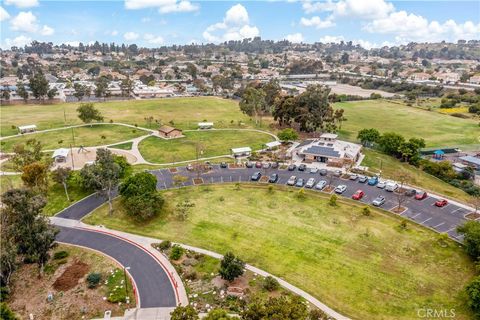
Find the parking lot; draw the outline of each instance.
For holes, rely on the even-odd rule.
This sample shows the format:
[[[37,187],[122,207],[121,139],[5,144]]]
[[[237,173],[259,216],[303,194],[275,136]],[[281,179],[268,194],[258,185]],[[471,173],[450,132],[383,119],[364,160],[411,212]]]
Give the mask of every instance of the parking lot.
[[[401,206],[408,208],[399,215],[442,233],[446,233],[455,240],[462,241],[463,237],[456,232],[456,227],[466,222],[465,215],[472,211],[450,202],[445,207],[436,207],[435,203],[439,198],[429,195],[424,200],[417,200],[413,197],[407,197]],[[251,181],[251,177],[255,172],[259,172],[264,176],[269,176],[274,173],[278,173],[278,179],[276,184],[286,185],[289,178],[294,175],[298,178],[302,178],[306,181],[310,178],[314,178],[316,183],[321,180],[326,180],[328,185],[328,178],[317,173],[311,173],[307,170],[302,172],[297,169],[293,171],[281,169],[237,168],[233,169],[227,168],[222,168],[218,165],[212,165],[212,170],[199,175],[204,184],[246,182],[259,183]],[[337,177],[332,181],[332,186],[345,185],[347,188],[341,195],[350,199],[356,191],[360,189],[365,193],[363,197],[360,201],[367,204],[371,204],[374,199],[379,195],[385,196],[385,203],[379,207],[390,211],[396,207],[399,202],[395,193],[386,191],[375,186]],[[163,189],[193,185],[193,179],[197,177],[197,173],[186,169],[186,167],[178,167],[174,173],[169,169],[154,170],[149,172],[157,176],[157,189]],[[175,185],[173,178],[174,175],[181,175],[189,178],[180,185]],[[313,188],[311,190],[322,192]]]

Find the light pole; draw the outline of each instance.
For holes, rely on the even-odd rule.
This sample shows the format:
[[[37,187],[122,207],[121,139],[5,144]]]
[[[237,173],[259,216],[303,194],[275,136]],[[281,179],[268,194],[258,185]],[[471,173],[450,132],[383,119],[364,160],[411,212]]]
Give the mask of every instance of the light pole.
[[[125,297],[127,304],[128,305],[129,305],[129,301],[128,288],[127,275],[126,271],[131,269],[129,268],[131,267],[124,267],[124,275],[125,291]]]

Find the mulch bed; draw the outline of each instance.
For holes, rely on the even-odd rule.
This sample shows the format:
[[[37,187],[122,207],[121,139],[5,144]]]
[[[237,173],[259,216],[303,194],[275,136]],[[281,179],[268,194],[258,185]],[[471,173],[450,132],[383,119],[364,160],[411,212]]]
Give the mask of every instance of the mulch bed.
[[[245,167],[241,164],[230,164],[228,165],[229,169],[240,169]]]
[[[89,265],[80,261],[75,261],[72,265],[68,266],[65,270],[56,280],[53,284],[53,287],[58,291],[66,291],[73,288],[78,285],[79,280],[83,278],[89,269]]]
[[[261,177],[259,182],[267,183],[269,179],[269,177],[267,176],[263,176]]]
[[[194,178],[193,180],[193,184],[196,185],[203,184],[204,182],[202,178]]]
[[[171,168],[168,170],[172,173],[174,173],[178,172],[177,168]]]
[[[479,218],[480,218],[480,213],[476,213],[473,212],[466,214],[465,217],[466,218],[470,220],[475,220]]]
[[[332,192],[334,189],[335,188],[331,186],[327,186],[321,191],[328,193]]]
[[[403,207],[397,207],[399,206],[396,207],[391,210],[393,213],[400,214],[407,210],[407,208]]]

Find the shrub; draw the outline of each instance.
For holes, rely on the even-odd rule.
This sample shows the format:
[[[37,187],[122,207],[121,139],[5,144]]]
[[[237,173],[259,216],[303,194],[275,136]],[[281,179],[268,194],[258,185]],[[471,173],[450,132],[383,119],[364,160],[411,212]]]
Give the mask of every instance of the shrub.
[[[480,316],[480,276],[476,276],[471,283],[467,285],[466,290],[468,297],[468,304],[473,311],[476,316]]]
[[[279,286],[280,286],[278,281],[274,278],[270,276],[267,276],[264,280],[263,284],[263,288],[271,292],[277,290],[278,290]]]
[[[370,208],[366,206],[362,209],[362,214],[365,216],[370,216],[371,212]]]
[[[305,199],[306,195],[305,196],[305,191],[302,187],[297,193],[297,198],[301,200]]]
[[[87,277],[87,284],[88,288],[94,288],[100,283],[101,279],[101,274],[99,273],[90,273]]]
[[[162,251],[166,251],[166,250],[170,249],[170,248],[172,245],[170,241],[166,240],[158,244],[158,249]]]
[[[183,256],[184,250],[183,248],[178,245],[174,245],[172,248],[171,252],[169,257],[170,257],[171,260],[178,260]]]
[[[239,276],[243,275],[245,263],[237,257],[234,256],[232,252],[227,252],[221,262],[220,268],[219,272],[221,277],[225,280],[232,281]]]
[[[400,229],[405,230],[407,229],[407,222],[406,220],[402,220],[400,224]]]
[[[1,319],[4,320],[16,320],[18,319],[14,312],[13,312],[5,302],[2,302],[0,305],[0,311]]]
[[[66,251],[59,251],[54,253],[53,258],[54,260],[58,260],[63,259],[69,256],[69,253]]]
[[[329,201],[329,205],[332,206],[337,206],[337,197],[334,193],[330,198]]]

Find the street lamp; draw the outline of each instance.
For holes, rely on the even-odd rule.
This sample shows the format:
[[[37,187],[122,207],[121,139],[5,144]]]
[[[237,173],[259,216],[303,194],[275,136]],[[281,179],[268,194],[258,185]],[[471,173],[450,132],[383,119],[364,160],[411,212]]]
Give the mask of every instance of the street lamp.
[[[124,267],[124,277],[125,289],[126,301],[129,306],[128,286],[126,271],[130,270],[130,267]]]

